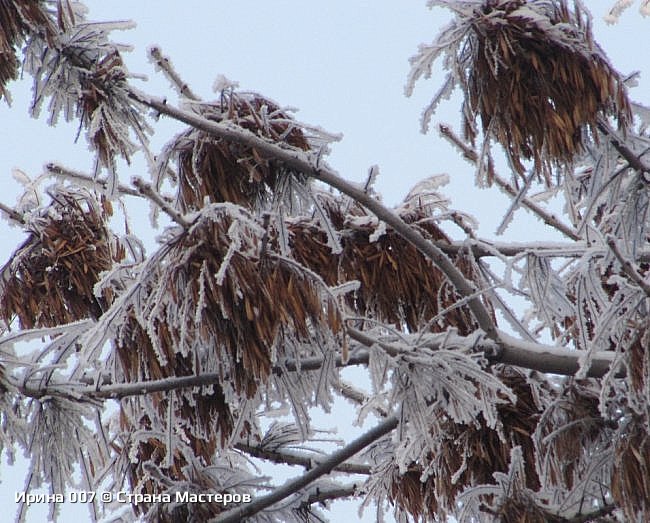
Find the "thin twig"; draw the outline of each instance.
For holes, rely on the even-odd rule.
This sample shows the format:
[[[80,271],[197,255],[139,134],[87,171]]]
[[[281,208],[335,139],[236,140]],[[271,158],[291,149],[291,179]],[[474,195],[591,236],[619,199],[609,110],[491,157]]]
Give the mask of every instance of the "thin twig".
[[[20,213],[8,206],[0,202],[0,211],[4,212],[9,218],[18,223],[24,225],[25,221],[23,217]]]
[[[358,493],[359,488],[357,484],[350,484],[352,485],[337,487],[339,488],[325,489],[315,488],[314,491],[309,494],[303,505],[309,505],[317,503],[321,503],[328,500],[346,498],[354,496]]]
[[[183,81],[178,73],[173,67],[168,57],[163,55],[159,46],[154,46],[150,48],[149,53],[150,57],[154,59],[157,65],[161,70],[165,76],[178,91],[181,96],[194,101],[199,101],[200,99],[191,89],[187,83]]]
[[[185,229],[189,228],[191,224],[159,194],[154,190],[151,184],[138,177],[134,177],[132,181],[133,185],[137,188],[140,193],[148,198],[153,202],[175,222]]]
[[[287,451],[265,449],[261,447],[240,443],[236,443],[233,447],[251,456],[280,464],[295,465],[301,466],[308,470],[319,464],[323,460],[317,457],[298,454]],[[353,474],[360,474],[367,475],[372,471],[369,465],[350,463],[345,462],[336,466],[333,470]]]
[[[606,240],[607,244],[619,262],[624,273],[626,275],[637,285],[643,290],[646,296],[650,297],[650,285],[643,279],[639,273],[638,267],[629,260],[623,256],[617,245],[615,237],[608,236]]]
[[[525,197],[521,199],[521,205],[537,215],[543,222],[559,231],[569,238],[577,241],[581,239],[579,235],[569,226],[565,224],[556,217],[528,198]],[[478,163],[478,155],[469,147],[446,125],[440,123],[439,128],[441,136],[449,141],[461,150],[464,158],[474,164]],[[496,185],[513,197],[519,197],[519,192],[513,186],[495,173],[493,178]]]
[[[603,119],[599,119],[597,125],[599,130],[609,138],[611,144],[617,151],[628,163],[631,168],[643,174],[650,173],[650,167],[643,162],[638,155],[633,152],[616,134],[608,123]]]
[[[394,430],[398,424],[397,417],[390,417],[346,446],[328,456],[323,462],[300,477],[290,480],[267,495],[256,499],[248,504],[239,506],[223,513],[210,521],[214,523],[238,523],[288,497],[321,477],[330,473],[334,468],[353,456],[383,436]]]
[[[55,176],[61,177],[70,180],[80,182],[87,185],[92,185],[100,187],[102,190],[106,190],[108,186],[108,183],[105,178],[96,178],[90,175],[64,167],[54,163],[49,163],[44,166],[47,171]],[[118,184],[117,189],[119,193],[131,196],[142,197],[144,196],[138,191],[132,188],[122,184]]]
[[[358,405],[364,405],[370,398],[363,392],[344,380],[339,380],[340,385],[338,389],[342,396],[352,401]],[[388,416],[388,412],[380,406],[373,406],[373,409],[380,417],[384,418]]]
[[[564,523],[585,523],[598,520],[614,512],[618,507],[614,504],[607,504],[598,508],[591,512],[576,515],[572,517],[564,519]]]

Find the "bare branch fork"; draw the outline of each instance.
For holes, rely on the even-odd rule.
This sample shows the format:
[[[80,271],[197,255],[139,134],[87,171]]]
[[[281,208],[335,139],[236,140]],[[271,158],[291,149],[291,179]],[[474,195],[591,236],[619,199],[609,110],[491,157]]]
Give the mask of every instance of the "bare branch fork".
[[[225,512],[210,521],[214,523],[236,523],[242,521],[247,517],[257,513],[279,502],[305,487],[320,477],[330,473],[335,467],[344,462],[383,436],[389,433],[397,427],[399,420],[395,417],[390,417],[385,420],[346,446],[333,453],[321,463],[303,475],[287,482],[267,495],[256,499],[250,503]]]

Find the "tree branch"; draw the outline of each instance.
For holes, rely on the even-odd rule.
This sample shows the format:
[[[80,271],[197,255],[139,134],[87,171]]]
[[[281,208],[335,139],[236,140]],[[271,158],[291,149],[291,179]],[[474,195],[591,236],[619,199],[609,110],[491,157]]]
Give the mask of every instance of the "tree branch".
[[[158,46],[154,46],[149,49],[149,56],[153,59],[164,75],[178,91],[180,95],[190,100],[199,101],[200,99],[191,89],[187,83],[183,81],[178,73],[173,67],[168,57],[163,55],[161,50]]]
[[[575,230],[561,221],[529,198],[525,197],[521,199],[521,205],[538,216],[545,223],[572,239],[577,241],[581,239]],[[478,155],[455,135],[448,125],[440,124],[439,129],[441,136],[449,141],[463,152],[463,157],[475,165],[478,163]],[[495,174],[494,181],[499,187],[513,197],[517,197],[520,193],[506,181],[499,176]]]
[[[566,523],[585,523],[596,520],[610,514],[618,507],[614,504],[607,504],[596,509],[592,512],[582,514],[578,514],[572,517],[567,518],[563,520]]]
[[[54,176],[70,180],[79,182],[83,184],[97,186],[104,190],[108,189],[108,182],[103,178],[97,178],[62,166],[55,163],[49,163],[45,165],[45,169]],[[131,196],[142,197],[143,195],[138,191],[122,184],[118,184],[117,189],[119,193]]]
[[[25,220],[21,214],[10,207],[0,202],[0,211],[4,212],[10,219],[20,224],[24,224]]]
[[[133,184],[143,196],[145,196],[158,206],[175,222],[184,229],[188,229],[191,224],[180,213],[164,200],[164,198],[153,189],[150,183],[146,182],[138,177],[134,177],[132,181]]]
[[[269,507],[305,487],[320,477],[330,473],[336,467],[397,427],[398,421],[396,417],[390,417],[341,449],[333,453],[317,466],[300,477],[290,480],[267,495],[256,499],[250,503],[227,511],[212,519],[212,523],[237,523]]]
[[[482,350],[488,360],[492,364],[507,364],[547,373],[571,376],[575,374],[580,368],[579,360],[583,352],[555,346],[550,346],[538,343],[522,341],[500,330],[498,330],[499,342],[487,339],[478,340],[474,346],[478,350]],[[404,347],[380,341],[362,332],[352,328],[347,328],[347,335],[367,346],[378,345],[389,354],[396,355],[405,350]],[[614,359],[614,352],[602,351],[595,354],[588,372],[586,376],[599,378],[605,375]],[[424,337],[422,345],[433,349],[438,348]],[[617,376],[623,376],[624,369],[620,369]],[[463,337],[458,336],[458,342],[462,343]],[[442,345],[442,340],[437,347]]]
[[[453,263],[444,252],[427,239],[418,231],[406,223],[394,212],[353,184],[343,179],[321,162],[313,163],[303,151],[269,141],[228,121],[217,122],[209,120],[198,115],[172,106],[162,101],[149,96],[133,88],[129,88],[130,96],[137,102],[207,133],[241,144],[253,147],[260,152],[283,162],[289,167],[327,184],[352,198],[372,212],[425,255],[445,274],[461,296],[465,297],[472,296],[476,291],[474,286]],[[492,339],[496,339],[496,327],[489,312],[479,297],[475,296],[468,300],[468,305],[481,329]]]
[[[615,238],[609,235],[606,240],[609,247],[621,265],[623,272],[637,285],[643,290],[646,296],[650,297],[650,285],[640,276],[638,268],[630,261],[624,257],[617,246]]]
[[[650,167],[643,162],[640,158],[640,156],[633,152],[628,146],[623,143],[610,126],[604,119],[599,119],[597,125],[598,129],[609,138],[611,144],[621,156],[623,158],[627,161],[630,167],[643,174],[650,173]]]
[[[435,350],[451,344],[470,347],[482,352],[491,364],[508,364],[541,372],[572,376],[577,372],[580,366],[579,360],[583,352],[564,348],[519,340],[502,331],[498,330],[499,342],[484,338],[470,340],[466,337],[446,333],[423,336],[417,346],[387,342],[351,327],[347,327],[347,336],[367,347],[377,346],[393,357],[415,349],[420,346]],[[210,385],[221,379],[219,373],[208,373],[200,375],[173,377],[156,380],[128,383],[106,383],[76,388],[70,382],[60,383],[51,383],[46,387],[31,387],[26,384],[11,383],[20,394],[36,399],[48,396],[84,397],[91,401],[102,399],[121,399],[126,397]],[[322,367],[323,359],[319,357],[311,357],[299,361],[287,360],[276,365],[271,369],[274,374],[279,375],[285,372],[318,370]],[[614,352],[603,351],[595,353],[587,376],[598,378],[604,376],[614,360]],[[336,357],[335,366],[340,368],[355,365],[366,365],[370,362],[368,352],[360,350],[353,352],[347,361],[343,362],[341,357]],[[615,376],[623,378],[625,370],[620,368]]]
[[[340,385],[338,391],[344,397],[359,405],[364,405],[370,398],[363,392],[344,380],[340,379],[339,382]],[[373,409],[377,415],[385,419],[389,414],[386,410],[379,406],[374,406]]]
[[[330,500],[351,497],[357,494],[358,487],[355,483],[347,486],[342,486],[338,488],[326,489],[328,490],[316,488],[312,493],[310,493],[307,499],[303,504],[308,505],[319,503]]]
[[[519,340],[500,330],[500,339],[502,343],[494,346],[494,352],[485,351],[485,355],[491,363],[499,363],[512,365],[535,370],[540,372],[572,376],[579,370],[580,366],[579,360],[584,351],[573,350],[559,347],[555,347]],[[606,374],[615,358],[615,353],[611,351],[602,351],[595,354],[586,376],[599,378]],[[616,377],[624,377],[624,369],[618,369]]]
[[[308,470],[312,469],[316,465],[320,464],[323,460],[317,457],[302,455],[286,451],[264,449],[264,448],[243,443],[237,443],[233,447],[251,456],[280,464],[295,465],[301,466]],[[361,474],[368,475],[371,471],[369,465],[342,462],[332,470],[353,474]]]
[[[583,241],[578,241],[574,243],[564,242],[537,242],[533,243],[521,242],[493,242],[479,239],[475,240],[470,240],[464,241],[454,241],[450,243],[439,241],[433,242],[442,250],[452,256],[469,249],[475,258],[480,258],[497,256],[508,257],[530,254],[534,254],[541,257],[570,258],[580,258],[589,250],[590,257],[601,257],[606,255],[607,250],[595,251]],[[650,250],[641,250],[638,255],[638,261],[650,261]]]

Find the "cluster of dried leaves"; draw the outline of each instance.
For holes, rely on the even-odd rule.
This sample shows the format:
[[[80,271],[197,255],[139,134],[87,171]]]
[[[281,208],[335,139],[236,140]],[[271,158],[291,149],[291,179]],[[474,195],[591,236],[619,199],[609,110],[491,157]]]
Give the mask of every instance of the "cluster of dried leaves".
[[[464,128],[466,137],[474,142],[476,135],[475,120],[480,115],[483,134],[495,138],[506,150],[516,170],[523,176],[525,171],[523,160],[533,160],[535,172],[543,174],[546,183],[550,185],[553,167],[570,165],[577,155],[583,152],[588,133],[597,138],[598,119],[614,116],[622,129],[631,121],[630,105],[621,79],[593,40],[588,19],[582,16],[577,5],[573,13],[565,2],[539,2],[539,8],[523,0],[505,2],[489,1],[476,11],[466,43],[467,54],[461,57],[460,67],[467,68],[462,87],[466,94]],[[536,20],[531,14],[542,15]]]
[[[124,250],[107,226],[107,220],[112,213],[110,202],[102,198],[98,200],[91,192],[61,189],[52,194],[52,202],[37,215],[32,216],[26,227],[29,235],[26,241],[19,247],[14,256],[0,271],[2,278],[0,289],[0,317],[9,325],[17,317],[22,328],[53,327],[85,318],[99,318],[105,309],[107,297],[94,295],[94,286],[102,272],[107,271],[124,257]]]
[[[2,31],[0,31],[0,95],[8,99],[9,93],[6,87],[9,82],[17,78],[21,61],[17,55],[17,51],[23,44],[26,36],[30,34],[35,28],[40,28],[51,32],[50,18],[43,10],[43,6],[36,2],[1,2],[0,7],[0,20],[2,20]]]
[[[306,179],[302,173],[292,171],[276,160],[266,157],[253,147],[214,137],[203,131],[192,128],[176,137],[166,149],[165,160],[160,162],[159,184],[167,175],[168,161],[174,160],[177,166],[178,204],[183,213],[202,209],[206,202],[229,202],[251,208],[259,209],[267,207],[271,200],[281,198],[293,181],[305,185]],[[309,133],[298,125],[286,111],[280,109],[275,102],[255,94],[247,95],[225,90],[216,102],[196,104],[196,111],[209,120],[230,122],[272,142],[289,146],[305,151],[312,149]]]
[[[440,98],[447,95],[455,85],[459,85],[464,95],[463,126],[465,136],[473,145],[478,134],[477,118],[480,118],[485,142],[483,149],[487,156],[487,183],[492,184],[493,164],[489,152],[489,141],[495,140],[502,145],[515,172],[525,179],[528,161],[532,160],[532,171],[549,186],[553,184],[552,174],[572,166],[576,157],[583,153],[587,142],[598,139],[598,124],[613,116],[618,122],[619,129],[625,129],[631,121],[631,109],[623,79],[610,64],[603,51],[593,40],[589,16],[582,12],[578,2],[571,11],[566,1],[487,0],[483,2],[459,2],[458,15],[451,27],[442,34],[437,45],[424,47],[411,61],[414,67],[409,84],[409,93],[418,77],[431,75],[431,64],[440,53],[446,53],[450,75],[424,116],[425,126]]]
[[[466,336],[475,329],[476,325],[467,306],[453,307],[460,297],[440,270],[418,250],[394,231],[389,229],[374,238],[378,224],[359,208],[346,215],[345,202],[330,201],[326,209],[329,219],[340,236],[341,250],[337,253],[332,253],[323,230],[308,221],[294,222],[289,226],[292,254],[297,261],[319,274],[328,285],[333,286],[354,280],[359,281],[359,288],[345,299],[349,308],[361,316],[368,316],[413,332],[425,327],[437,333],[453,327]],[[433,241],[450,241],[445,233],[433,222],[427,209],[421,208],[402,216],[408,223],[417,224],[424,235]],[[478,270],[471,259],[461,254],[453,260],[467,277],[481,287],[482,283]],[[439,315],[439,321],[428,322]]]

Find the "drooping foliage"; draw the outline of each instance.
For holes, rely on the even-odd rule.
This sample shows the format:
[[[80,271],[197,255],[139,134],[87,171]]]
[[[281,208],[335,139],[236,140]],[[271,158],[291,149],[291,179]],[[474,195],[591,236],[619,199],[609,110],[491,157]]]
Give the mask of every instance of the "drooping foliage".
[[[592,38],[588,11],[578,2],[570,9],[566,1],[482,0],[428,2],[452,8],[454,19],[431,46],[422,46],[411,62],[409,93],[440,57],[449,74],[423,115],[426,127],[439,101],[458,86],[464,98],[460,139],[446,126],[445,134],[475,166],[478,185],[496,184],[514,196],[506,217],[525,207],[569,238],[555,243],[530,242],[524,246],[478,238],[469,216],[453,209],[441,191],[447,178],[437,175],[418,184],[398,207],[388,209],[373,188],[376,167],[363,187],[343,181],[325,161],[333,135],[297,121],[290,110],[259,94],[240,91],[224,81],[211,101],[199,100],[181,81],[169,62],[151,55],[182,96],[179,107],[133,88],[121,54],[126,48],[110,42],[109,32],[129,24],[90,23],[78,2],[21,2],[0,2],[0,93],[5,99],[20,66],[34,77],[33,116],[47,104],[52,125],[60,114],[78,121],[95,156],[96,171],[88,176],[50,164],[17,206],[0,208],[27,236],[2,268],[0,284],[0,451],[26,450],[32,466],[26,490],[46,484],[53,494],[69,489],[130,491],[139,497],[127,513],[119,503],[92,503],[92,518],[118,513],[123,521],[321,521],[329,500],[355,497],[365,506],[376,503],[378,521],[392,510],[398,521],[601,521],[642,521],[650,518],[650,368],[648,210],[648,110],[628,99],[628,85]],[[313,412],[332,410],[339,396],[355,402],[361,426],[371,413],[380,423],[337,451],[311,448],[323,442]],[[139,240],[117,225],[112,209],[125,209],[136,201],[167,217],[154,252],[146,255]],[[306,474],[282,487],[258,474],[253,459],[303,466]],[[185,125],[160,151],[152,151],[146,137],[156,126],[150,108]],[[114,158],[130,159],[141,152],[149,162],[151,180],[127,184]],[[553,219],[539,201],[546,195],[565,204],[563,222]],[[370,379],[368,387],[346,383],[340,370],[349,366]],[[177,501],[177,492],[203,496],[198,502]],[[512,295],[525,299],[528,311],[512,305]],[[512,182],[498,175],[501,168],[512,169]],[[39,184],[53,175],[55,183],[41,191]]]

